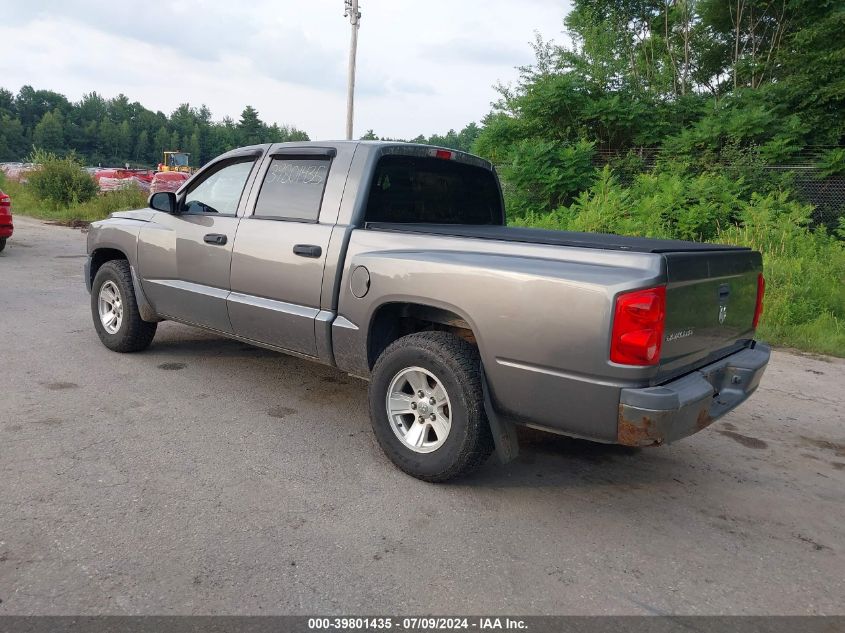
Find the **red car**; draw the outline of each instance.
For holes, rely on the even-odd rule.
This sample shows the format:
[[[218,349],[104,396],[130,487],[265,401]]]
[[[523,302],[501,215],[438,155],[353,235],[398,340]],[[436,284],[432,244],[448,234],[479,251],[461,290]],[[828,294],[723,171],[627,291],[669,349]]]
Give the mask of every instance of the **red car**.
[[[13,224],[11,210],[11,201],[9,196],[0,190],[0,252],[4,249],[6,244],[7,238],[11,237],[13,233]]]

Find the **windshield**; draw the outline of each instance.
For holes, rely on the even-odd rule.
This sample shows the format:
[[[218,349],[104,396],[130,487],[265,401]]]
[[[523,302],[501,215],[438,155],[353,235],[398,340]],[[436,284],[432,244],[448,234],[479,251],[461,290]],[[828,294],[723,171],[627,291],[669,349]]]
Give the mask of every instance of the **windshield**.
[[[169,160],[170,166],[188,166],[189,162],[189,154],[181,154],[174,154],[170,155]]]

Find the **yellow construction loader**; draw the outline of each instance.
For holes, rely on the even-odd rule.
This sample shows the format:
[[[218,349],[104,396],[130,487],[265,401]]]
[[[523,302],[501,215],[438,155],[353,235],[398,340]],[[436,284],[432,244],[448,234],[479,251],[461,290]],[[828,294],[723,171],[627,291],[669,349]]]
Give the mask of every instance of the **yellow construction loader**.
[[[158,172],[179,172],[191,174],[194,170],[190,165],[190,154],[178,151],[163,151],[163,162],[158,165]]]

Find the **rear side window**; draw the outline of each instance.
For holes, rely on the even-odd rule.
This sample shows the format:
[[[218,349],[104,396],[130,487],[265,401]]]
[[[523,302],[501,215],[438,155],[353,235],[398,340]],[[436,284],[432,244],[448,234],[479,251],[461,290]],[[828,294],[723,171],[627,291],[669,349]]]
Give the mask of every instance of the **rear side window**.
[[[253,217],[260,218],[317,222],[331,160],[323,158],[304,158],[274,157],[269,167],[260,191]]]
[[[449,160],[402,156],[384,156],[379,160],[369,194],[366,216],[366,222],[460,224],[485,225],[501,225],[503,218],[501,198],[494,174],[489,170]]]

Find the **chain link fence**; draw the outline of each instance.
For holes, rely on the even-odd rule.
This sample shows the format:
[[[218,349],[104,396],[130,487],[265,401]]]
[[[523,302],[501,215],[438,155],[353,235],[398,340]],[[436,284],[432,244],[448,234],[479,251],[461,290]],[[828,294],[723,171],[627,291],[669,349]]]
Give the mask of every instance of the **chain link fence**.
[[[845,215],[845,177],[837,176],[822,178],[819,169],[809,168],[794,171],[793,184],[798,198],[814,206],[813,220],[818,224],[823,224],[832,230],[838,228],[842,219]]]

